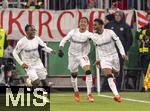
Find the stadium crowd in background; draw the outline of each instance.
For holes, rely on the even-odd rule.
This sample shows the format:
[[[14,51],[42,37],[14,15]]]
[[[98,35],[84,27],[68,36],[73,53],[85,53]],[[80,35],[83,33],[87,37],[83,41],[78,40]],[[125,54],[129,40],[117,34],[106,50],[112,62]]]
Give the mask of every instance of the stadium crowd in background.
[[[8,71],[4,69],[6,69],[6,65],[7,59],[5,59],[5,54],[6,56],[5,51],[8,47],[7,34],[7,33],[1,26],[0,24],[0,74],[1,78],[0,76],[1,80],[0,83],[6,84],[4,83],[8,82],[4,80],[7,80],[4,78],[8,78],[7,77],[6,71]]]
[[[147,23],[146,25],[140,28],[137,32],[136,39],[137,37],[138,43],[139,59],[139,67],[143,69],[142,70],[146,79],[148,80],[149,75],[148,66],[150,62],[150,13],[147,13],[146,17],[148,22]]]
[[[30,9],[36,9],[45,8],[43,7],[44,1],[42,0],[27,0],[27,2],[24,2],[24,7]]]
[[[105,8],[119,9],[123,10],[132,9],[139,9],[137,8],[141,7],[141,9],[149,10],[150,8],[150,0],[143,0],[139,1],[135,0],[22,0],[18,1],[14,0],[0,0],[0,2],[5,1],[11,2],[8,4],[7,2],[9,8],[28,8],[32,9],[47,8],[54,10],[59,10],[76,9],[81,9],[98,8]],[[137,3],[140,2],[140,4]],[[47,3],[44,3],[45,2]],[[48,3],[50,4],[47,4]],[[45,5],[47,6],[44,6]]]
[[[8,0],[3,0],[2,3],[2,8],[4,9],[8,8]]]
[[[137,38],[139,47],[139,58],[140,62],[139,64],[140,66],[143,70],[144,74],[146,74],[146,70],[147,70],[150,59],[149,55],[150,57],[150,13],[147,13],[147,14],[146,18],[148,22],[147,23],[145,26],[141,27],[142,28],[137,31],[137,36],[136,34]]]

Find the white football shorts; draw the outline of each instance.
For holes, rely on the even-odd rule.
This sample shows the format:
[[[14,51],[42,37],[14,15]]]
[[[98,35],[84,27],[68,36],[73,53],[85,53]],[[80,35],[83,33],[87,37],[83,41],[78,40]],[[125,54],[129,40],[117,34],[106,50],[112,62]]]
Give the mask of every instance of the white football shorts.
[[[80,65],[82,68],[87,65],[90,65],[90,62],[88,56],[84,55],[86,56],[77,56],[69,55],[68,59],[69,57],[68,64],[68,68],[70,71],[71,72],[78,72],[78,66]]]
[[[102,69],[107,68],[114,69],[115,71],[119,71],[120,69],[120,64],[118,54],[112,54],[114,55],[110,55],[105,57],[101,57],[101,58],[100,62],[101,66]]]

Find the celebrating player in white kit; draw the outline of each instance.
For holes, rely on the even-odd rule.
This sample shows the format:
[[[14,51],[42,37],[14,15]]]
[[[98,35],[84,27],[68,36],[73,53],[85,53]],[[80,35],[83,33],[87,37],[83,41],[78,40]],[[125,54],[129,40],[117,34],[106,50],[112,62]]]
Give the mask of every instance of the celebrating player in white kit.
[[[90,51],[90,45],[89,38],[92,33],[90,33],[87,29],[88,23],[88,19],[86,17],[82,17],[79,22],[79,28],[76,28],[72,30],[68,33],[66,37],[64,37],[60,43],[59,47],[62,48],[63,48],[66,42],[69,41],[70,41],[70,45],[68,53],[68,69],[70,70],[71,74],[71,80],[74,90],[74,98],[78,103],[80,100],[80,98],[79,91],[77,83],[78,68],[79,64],[83,69],[86,75],[87,94],[87,98],[89,102],[93,102],[94,100],[92,96],[91,87],[92,89],[92,75],[90,69],[90,62],[88,56],[88,55]],[[60,52],[62,52],[61,50]]]
[[[50,48],[46,46],[46,42],[45,44],[38,36],[35,36],[36,32],[36,30],[34,26],[32,25],[26,25],[25,28],[26,36],[19,40],[13,52],[13,55],[16,60],[25,70],[29,78],[30,79],[31,79],[33,87],[34,86],[39,86],[41,81],[43,86],[48,86],[48,84],[46,80],[47,72],[39,56],[38,48],[41,47],[42,49],[43,50],[49,53],[53,53],[54,51]],[[21,55],[21,59],[20,57]]]
[[[95,32],[91,38],[96,44],[97,58],[96,65],[99,65],[101,67],[102,71],[102,72],[107,78],[109,86],[112,91],[114,95],[114,100],[118,102],[121,102],[121,97],[118,92],[116,86],[115,82],[114,81],[114,74],[118,74],[119,70],[120,70],[119,59],[117,51],[115,45],[115,43],[118,48],[120,53],[124,59],[127,59],[127,57],[125,53],[124,49],[120,40],[119,41],[119,37],[114,33],[114,31],[108,29],[104,29],[104,24],[102,20],[100,19],[95,19],[94,22],[93,27]]]

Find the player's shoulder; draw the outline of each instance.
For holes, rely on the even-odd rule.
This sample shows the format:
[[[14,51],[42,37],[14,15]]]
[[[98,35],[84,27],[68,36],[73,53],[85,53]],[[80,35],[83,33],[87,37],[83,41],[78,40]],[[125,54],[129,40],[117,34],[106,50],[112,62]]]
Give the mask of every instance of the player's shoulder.
[[[88,37],[92,37],[93,36],[93,32],[91,32],[88,30],[86,30],[86,33]]]
[[[19,43],[24,43],[26,40],[27,39],[26,36],[22,37],[18,42]]]
[[[111,29],[104,29],[105,33],[113,33],[115,32]]]
[[[68,33],[68,34],[73,35],[71,34],[77,33],[77,28],[73,28],[75,29],[71,29]]]
[[[107,32],[112,32],[114,30],[108,29],[103,29]]]
[[[20,47],[27,43],[26,40],[27,40],[26,36],[22,37],[17,43],[18,46]]]
[[[71,29],[70,32],[74,32],[78,30],[78,28],[73,28],[75,29]]]
[[[39,36],[35,36],[35,39],[40,39],[40,37]]]

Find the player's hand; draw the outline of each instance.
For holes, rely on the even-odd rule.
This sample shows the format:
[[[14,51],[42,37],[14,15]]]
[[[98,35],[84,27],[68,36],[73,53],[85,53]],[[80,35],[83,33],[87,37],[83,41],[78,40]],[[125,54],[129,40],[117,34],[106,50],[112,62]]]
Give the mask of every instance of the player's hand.
[[[94,64],[96,67],[100,68],[100,60],[97,60]]]
[[[56,54],[56,50],[52,50],[51,52],[52,54]]]
[[[128,60],[128,56],[126,55],[122,55],[122,57],[124,60]]]
[[[60,49],[59,51],[58,49],[58,56],[62,58],[64,56],[64,52]]]
[[[22,67],[25,69],[29,68],[28,67],[28,65],[24,63],[23,62]]]

